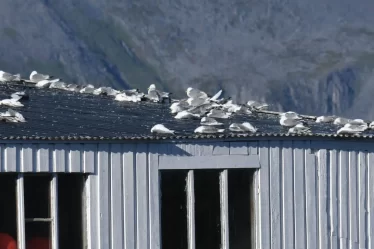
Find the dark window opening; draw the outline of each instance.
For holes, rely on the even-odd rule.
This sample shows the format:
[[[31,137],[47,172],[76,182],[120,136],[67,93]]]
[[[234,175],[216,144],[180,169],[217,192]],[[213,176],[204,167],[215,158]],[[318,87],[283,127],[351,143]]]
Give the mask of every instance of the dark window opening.
[[[216,170],[194,170],[195,194],[195,235],[196,239],[195,243],[197,249],[208,249],[220,248],[221,242],[220,210],[220,171]]]
[[[229,214],[229,245],[230,249],[249,249],[253,246],[251,245],[252,237],[251,239],[252,215],[251,210],[253,210],[251,201],[252,200],[252,181],[253,171],[246,169],[232,169],[228,171],[228,192]]]
[[[24,195],[25,217],[25,234],[26,244],[27,248],[34,248],[33,244],[40,243],[50,245],[51,233],[51,226],[50,197],[50,188],[52,176],[48,175],[39,175],[34,174],[30,175],[24,175]]]
[[[17,240],[17,220],[16,189],[16,184],[17,174],[11,174],[5,173],[0,175],[0,187],[1,191],[0,198],[0,231],[1,237],[6,234],[11,236],[15,240]]]
[[[186,187],[186,179],[188,171],[182,170],[166,170],[161,172],[161,207],[162,249],[187,249],[188,245],[187,238],[187,210]]]
[[[25,212],[25,216],[26,220],[33,218],[51,218],[50,213],[50,186],[52,177],[49,175],[24,175],[24,192]]]
[[[79,174],[58,174],[58,213],[59,235],[59,249],[78,249],[83,248],[83,237],[82,232],[83,228],[82,224],[83,218],[83,185],[86,177]]]

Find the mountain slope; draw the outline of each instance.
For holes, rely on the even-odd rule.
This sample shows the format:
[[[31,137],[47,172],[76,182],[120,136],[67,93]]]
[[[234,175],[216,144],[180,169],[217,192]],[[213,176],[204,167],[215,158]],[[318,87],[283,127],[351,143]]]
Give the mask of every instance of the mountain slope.
[[[316,1],[299,0],[263,1],[256,0],[246,1],[239,0],[159,1],[86,0],[48,1],[32,0],[28,1],[14,0],[0,3],[2,41],[0,45],[0,68],[7,71],[28,74],[34,69],[53,74],[83,84],[111,85],[117,88],[137,87],[144,91],[149,84],[154,83],[163,89],[174,92],[181,97],[186,87],[194,86],[213,93],[221,88],[240,103],[250,99],[263,100],[273,104],[273,109],[288,110],[318,114],[326,113],[374,119],[374,111],[370,107],[374,60],[374,29],[371,25],[374,21],[374,2],[367,0],[353,2],[348,0]]]

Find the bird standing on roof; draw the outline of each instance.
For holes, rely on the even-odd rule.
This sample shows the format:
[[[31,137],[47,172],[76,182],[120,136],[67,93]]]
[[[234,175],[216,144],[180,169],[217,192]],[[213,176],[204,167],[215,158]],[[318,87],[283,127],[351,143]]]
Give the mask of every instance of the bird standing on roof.
[[[176,132],[173,130],[171,130],[167,128],[162,124],[157,124],[151,128],[151,132],[153,133],[166,134],[173,134]]]
[[[224,124],[222,123],[217,121],[216,119],[208,117],[203,117],[201,120],[201,124],[207,126],[220,126]]]
[[[245,122],[241,124],[236,123],[232,123],[229,127],[230,131],[237,132],[249,132],[254,133],[258,130],[253,125],[248,122]]]
[[[298,123],[298,124],[293,127],[292,127],[289,129],[288,134],[300,134],[311,133],[311,129],[308,127],[303,125],[305,124],[302,123]]]
[[[298,114],[294,112],[285,112],[280,114],[280,124],[283,126],[288,127],[292,127],[296,126],[296,125],[301,123],[302,118],[298,116]]]
[[[171,103],[171,99],[170,97],[171,93],[158,91],[156,88],[155,84],[151,84],[148,89],[148,93],[145,97],[154,102],[164,102],[165,98],[166,99]]]
[[[213,126],[200,126],[194,130],[194,133],[209,134],[219,133],[223,133],[224,131],[224,129],[219,129]]]
[[[334,121],[334,117],[332,116],[321,116],[317,117],[315,122],[318,123],[329,123]]]
[[[44,79],[46,80],[42,80],[36,83],[35,87],[38,88],[46,88],[48,87],[53,83],[59,82],[60,79],[52,79],[54,80]]]
[[[44,74],[41,74],[36,71],[32,71],[32,73],[30,75],[30,81],[35,83],[39,83],[37,82],[44,80],[49,80],[53,78],[53,76],[48,75]]]
[[[19,81],[21,80],[20,76],[21,78],[20,74],[15,74],[15,75],[2,71],[0,71],[0,82],[8,82],[15,81]]]

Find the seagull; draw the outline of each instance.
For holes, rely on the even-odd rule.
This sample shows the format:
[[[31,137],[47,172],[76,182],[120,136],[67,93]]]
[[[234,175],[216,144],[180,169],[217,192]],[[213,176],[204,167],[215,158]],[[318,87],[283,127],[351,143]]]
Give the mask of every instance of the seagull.
[[[173,103],[170,105],[170,109],[172,114],[180,112],[185,110],[188,109],[189,105],[185,100],[181,100],[178,102]]]
[[[220,122],[219,122],[213,118],[208,117],[204,117],[201,119],[201,123],[202,125],[211,126],[220,126],[224,124]]]
[[[177,114],[175,117],[175,119],[195,119],[200,118],[200,115],[191,113],[192,112],[186,111],[182,111],[178,113]]]
[[[288,119],[297,119],[301,120],[302,119],[297,113],[289,111],[289,112],[282,113],[281,112],[280,117],[284,117]]]
[[[7,121],[12,122],[26,122],[26,121],[22,114],[14,110],[9,108],[8,111],[4,112],[5,113],[0,113],[1,118],[2,117],[5,117]]]
[[[213,126],[200,126],[194,130],[194,133],[203,133],[207,134],[218,133],[223,133],[224,131],[224,129],[219,129]]]
[[[231,113],[227,113],[222,110],[218,109],[212,109],[207,115],[208,117],[215,118],[226,119],[230,117],[231,115]]]
[[[250,132],[254,133],[258,130],[255,127],[248,122],[245,122],[241,124],[236,123],[232,123],[229,127],[230,130],[234,132]]]
[[[15,99],[11,98],[13,99],[5,99],[0,101],[0,105],[3,105],[13,107],[23,107],[24,105],[17,100],[19,99]]]
[[[162,124],[157,124],[151,128],[151,132],[153,133],[166,134],[173,134],[176,132],[173,130],[171,130],[167,128]]]
[[[50,89],[55,89],[66,90],[67,86],[68,85],[64,82],[62,81],[58,81],[56,82],[52,82],[49,86]]]
[[[369,129],[368,124],[365,123],[361,124],[357,124],[347,123],[347,124],[343,126],[346,128],[351,129],[363,132],[364,131],[368,129],[368,127]]]
[[[114,96],[120,93],[119,91],[114,89],[110,87],[100,87],[96,89],[93,92],[94,95],[101,95]]]
[[[166,99],[170,100],[169,101],[169,103],[171,103],[171,99],[170,97],[171,93],[158,91],[156,88],[155,84],[151,84],[148,89],[148,93],[146,97],[152,101],[155,102],[162,102]]]
[[[357,135],[361,133],[362,131],[357,130],[349,127],[344,126],[337,131],[338,136],[340,134],[348,134]]]
[[[336,125],[343,125],[347,124],[350,120],[345,118],[339,117],[335,119],[333,123]]]
[[[44,80],[49,80],[53,78],[53,76],[42,74],[41,74],[36,71],[32,71],[32,73],[30,75],[30,81],[35,83],[39,83],[37,82]]]
[[[0,71],[0,82],[6,82],[15,81],[19,81],[21,80],[20,76],[21,78],[20,74],[15,74],[15,75],[2,71]]]
[[[21,100],[25,100],[29,99],[29,95],[24,91],[20,91],[22,92],[16,92],[12,94],[11,95],[11,99],[18,100],[18,101]]]
[[[115,96],[115,100],[123,102],[125,101],[128,102],[140,102],[142,97],[142,95],[138,94],[140,95],[131,95],[129,96],[124,93],[120,93]]]
[[[156,89],[156,88],[155,84],[151,84],[148,89],[148,93],[147,97],[152,101],[155,102],[159,102],[161,101],[161,97]]]
[[[188,97],[191,98],[199,98],[208,99],[208,95],[204,92],[197,89],[191,88],[193,87],[188,87],[186,91]]]
[[[78,92],[82,93],[93,94],[93,93],[95,89],[96,88],[92,85],[90,84],[86,86],[79,90],[81,91]]]
[[[309,127],[303,125],[303,123],[300,123],[296,125],[295,126],[290,128],[288,132],[288,134],[297,134],[310,133],[311,131]]]
[[[45,79],[47,80],[42,80],[36,83],[35,87],[40,88],[45,88],[49,87],[52,83],[55,83],[59,81],[61,79],[55,79],[51,80]]]
[[[317,117],[315,122],[318,123],[329,123],[334,121],[334,117],[332,116],[321,116]]]
[[[289,127],[293,127],[302,122],[298,119],[288,118],[285,116],[281,116],[280,123],[282,126]]]
[[[374,129],[374,121],[370,123],[369,126],[370,129]]]
[[[360,119],[355,119],[351,120],[347,123],[354,125],[367,125],[367,124],[364,120]]]
[[[264,110],[268,109],[269,105],[265,103],[262,104],[256,101],[251,100],[247,102],[247,105],[251,108],[259,110]]]

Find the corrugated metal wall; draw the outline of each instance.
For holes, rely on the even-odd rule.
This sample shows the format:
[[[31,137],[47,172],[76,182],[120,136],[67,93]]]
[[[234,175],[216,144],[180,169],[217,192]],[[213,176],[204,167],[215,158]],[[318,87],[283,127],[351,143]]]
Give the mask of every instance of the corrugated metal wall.
[[[3,172],[69,172],[71,173],[76,172],[89,173],[94,172],[94,166],[91,162],[96,150],[97,146],[96,144],[88,144],[74,143],[70,144],[60,143],[56,144],[50,143],[16,143],[0,143],[0,173]]]
[[[315,248],[374,248],[374,151],[371,143],[307,141],[261,141],[240,142],[165,144],[161,146],[156,144],[81,144],[77,143],[65,144],[49,144],[1,143],[1,172],[93,172],[88,178],[87,187],[88,248],[97,249],[112,249],[123,248],[152,249],[159,248],[159,239],[155,238],[152,221],[156,215],[151,210],[157,210],[152,202],[152,195],[154,191],[151,180],[154,169],[158,163],[158,153],[162,156],[170,155],[183,157],[213,155],[259,155],[260,169],[255,175],[257,190],[256,205],[256,247],[264,249]]]
[[[258,173],[259,203],[257,213],[257,234],[258,248],[281,248],[285,249],[292,248],[334,248],[374,248],[374,157],[372,145],[347,142],[322,142],[260,141],[259,146],[259,152],[261,168]]]

